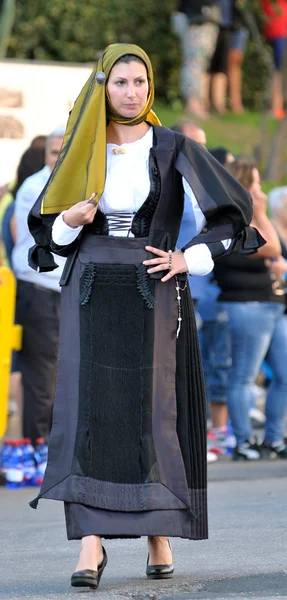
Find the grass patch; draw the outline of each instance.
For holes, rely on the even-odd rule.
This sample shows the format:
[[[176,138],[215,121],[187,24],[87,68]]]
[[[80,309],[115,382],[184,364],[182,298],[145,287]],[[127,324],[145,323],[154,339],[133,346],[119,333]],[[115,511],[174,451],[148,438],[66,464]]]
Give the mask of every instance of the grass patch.
[[[202,127],[206,133],[209,147],[223,146],[229,149],[232,153],[241,154],[241,153],[253,155],[259,142],[260,135],[261,115],[258,113],[246,112],[242,115],[236,115],[232,113],[228,113],[221,117],[212,114],[209,119],[205,121],[195,121]],[[178,119],[185,116],[181,109],[176,110],[160,103],[155,103],[155,110],[164,125],[168,127],[175,123]],[[269,116],[268,123],[268,133],[270,137],[277,127],[277,121],[273,118]]]
[[[235,154],[245,154],[253,156],[257,156],[257,152],[260,144],[262,144],[261,135],[260,131],[262,118],[260,113],[250,112],[246,112],[242,115],[236,115],[230,112],[221,117],[212,114],[209,119],[205,121],[194,121],[203,128],[206,134],[209,149],[219,146],[226,147],[229,151]],[[155,110],[163,125],[169,127],[185,116],[181,108],[172,108],[159,102],[155,103]],[[266,147],[265,159],[266,158],[271,140],[274,133],[278,127],[278,122],[271,115],[267,121],[267,132],[265,141]],[[264,191],[268,191],[279,184],[278,182],[264,181]],[[287,175],[282,181],[280,181],[280,185],[287,185]],[[186,117],[193,120],[190,116]]]

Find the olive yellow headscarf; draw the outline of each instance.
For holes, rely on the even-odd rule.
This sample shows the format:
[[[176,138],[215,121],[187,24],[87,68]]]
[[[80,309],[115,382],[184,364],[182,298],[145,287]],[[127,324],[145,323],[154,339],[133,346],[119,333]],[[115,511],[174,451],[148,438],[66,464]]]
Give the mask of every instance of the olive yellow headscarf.
[[[62,147],[58,160],[47,184],[42,193],[41,214],[49,214],[58,213],[69,208],[80,201],[89,198],[94,191],[96,195],[94,200],[98,202],[104,190],[106,171],[106,134],[107,120],[112,120],[120,124],[135,125],[144,121],[160,125],[160,121],[151,109],[154,99],[154,83],[151,63],[146,53],[138,46],[131,44],[114,44],[107,47],[76,101],[68,121]],[[116,112],[111,104],[106,88],[106,84],[112,68],[118,59],[128,54],[132,54],[142,59],[147,67],[149,86],[149,92],[146,105],[141,113],[133,119],[126,118]]]

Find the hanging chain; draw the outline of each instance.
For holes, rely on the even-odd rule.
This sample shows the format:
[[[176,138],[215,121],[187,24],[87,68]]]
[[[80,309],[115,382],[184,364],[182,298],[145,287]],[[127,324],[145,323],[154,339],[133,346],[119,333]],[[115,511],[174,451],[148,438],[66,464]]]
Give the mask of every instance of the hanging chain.
[[[176,334],[176,338],[178,339],[181,329],[182,317],[181,298],[180,292],[186,291],[187,287],[187,280],[185,281],[184,286],[183,288],[180,287],[178,278],[179,277],[175,276],[176,285],[175,288],[177,292],[177,296],[178,314],[178,319],[177,317],[178,325]]]

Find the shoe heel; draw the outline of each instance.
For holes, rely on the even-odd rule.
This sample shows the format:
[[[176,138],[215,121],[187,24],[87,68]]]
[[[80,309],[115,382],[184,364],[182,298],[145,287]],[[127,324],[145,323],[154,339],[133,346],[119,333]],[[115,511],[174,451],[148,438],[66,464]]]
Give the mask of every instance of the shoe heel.
[[[150,565],[148,564],[149,560],[149,556],[148,554],[147,561],[146,574],[149,580],[150,579],[169,579],[173,577],[174,569],[174,565],[173,563],[164,565]],[[171,550],[171,545],[168,539],[168,543]]]
[[[89,570],[89,569],[73,573],[71,580],[71,586],[76,587],[88,587],[94,590],[96,590],[99,586],[102,575],[108,561],[106,552],[103,546],[103,560],[97,571]]]

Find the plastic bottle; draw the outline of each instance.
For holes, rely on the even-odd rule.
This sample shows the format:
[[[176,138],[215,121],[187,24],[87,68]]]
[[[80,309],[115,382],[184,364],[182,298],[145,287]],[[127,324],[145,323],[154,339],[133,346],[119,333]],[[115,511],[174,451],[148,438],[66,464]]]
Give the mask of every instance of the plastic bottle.
[[[23,484],[26,486],[35,485],[36,467],[35,454],[34,449],[29,438],[25,438],[22,440],[23,458]]]
[[[22,486],[23,478],[23,452],[21,446],[21,441],[12,441],[11,444],[11,452],[7,458],[5,470],[6,478],[6,487],[10,489],[20,488]]]
[[[11,453],[12,445],[12,444],[11,440],[4,440],[1,455],[0,467],[2,472],[6,477],[7,465],[7,461]]]
[[[35,480],[36,480],[36,485],[42,485],[43,479],[47,464],[48,452],[48,447],[46,443],[44,438],[38,438],[36,441],[35,459],[37,464]]]
[[[234,449],[236,445],[236,441],[230,419],[229,421],[228,419],[227,426],[227,433],[225,447],[225,453],[229,455],[233,455]]]

